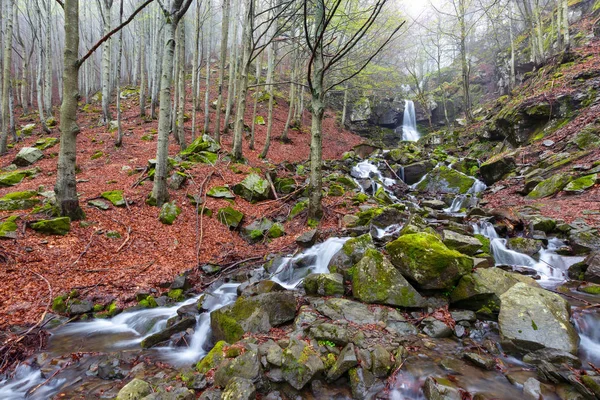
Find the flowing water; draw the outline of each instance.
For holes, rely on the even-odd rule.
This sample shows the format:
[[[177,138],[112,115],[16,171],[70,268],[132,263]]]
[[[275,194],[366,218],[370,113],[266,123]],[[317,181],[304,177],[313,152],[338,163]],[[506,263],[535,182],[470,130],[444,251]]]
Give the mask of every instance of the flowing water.
[[[402,131],[403,137],[401,138],[405,141],[418,141],[420,135],[417,129],[416,119],[416,115],[414,103],[412,100],[405,100],[405,107],[403,117],[403,122]]]

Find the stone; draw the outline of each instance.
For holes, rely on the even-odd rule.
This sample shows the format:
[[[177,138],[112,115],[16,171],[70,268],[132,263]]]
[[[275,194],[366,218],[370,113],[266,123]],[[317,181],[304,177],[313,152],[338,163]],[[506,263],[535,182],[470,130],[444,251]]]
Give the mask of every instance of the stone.
[[[432,161],[422,161],[414,163],[404,166],[400,171],[399,176],[403,178],[404,182],[409,185],[412,185],[418,182],[429,172],[434,169],[435,165]]]
[[[294,320],[296,313],[296,300],[292,292],[287,291],[285,292],[278,292],[266,293],[251,297],[240,297],[232,304],[226,306],[214,311],[210,314],[211,322],[211,326],[215,340],[225,340],[231,343],[238,341],[246,332],[261,333],[266,333],[272,327]]]
[[[194,327],[196,322],[195,317],[187,317],[165,329],[157,333],[151,335],[145,338],[141,343],[141,347],[145,349],[153,347],[161,343],[166,341],[173,335],[177,333],[185,331],[186,329]]]
[[[69,306],[69,314],[72,315],[80,315],[88,313],[93,311],[93,303],[87,300],[83,301],[76,300],[76,301]]]
[[[354,268],[353,275],[353,295],[362,302],[369,303],[384,304],[399,307],[421,307],[425,305],[425,301],[423,298],[391,263],[391,262],[375,249],[367,249],[363,258]]]
[[[406,277],[417,283],[423,289],[447,289],[453,287],[462,276],[470,273],[473,267],[473,260],[469,257],[449,248],[437,237],[428,233],[406,234],[385,246],[394,266]]]
[[[465,235],[449,230],[443,230],[443,243],[449,248],[471,256],[478,252],[483,246],[480,240],[474,237],[469,236]]]
[[[475,179],[445,166],[440,166],[429,172],[421,182],[416,185],[417,190],[437,193],[466,194],[475,182]]]
[[[495,157],[487,161],[481,165],[479,170],[482,177],[482,181],[487,185],[490,186],[499,181],[505,176],[516,169],[516,163],[514,158],[510,156],[506,156],[500,157]]]
[[[463,358],[471,362],[480,368],[490,371],[494,370],[496,365],[495,359],[483,353],[482,354],[473,352],[468,352],[463,354]]]
[[[374,376],[370,371],[366,369],[361,366],[358,366],[349,370],[350,385],[352,393],[354,399],[365,400],[371,398],[370,393],[369,394],[371,388],[375,383],[376,380]]]
[[[214,153],[218,152],[221,148],[219,144],[214,141],[210,136],[206,134],[197,138],[191,143],[186,147],[186,149],[179,154],[183,159],[189,159],[192,155],[201,153],[202,152],[209,152]]]
[[[566,175],[561,174],[557,174],[539,183],[527,196],[527,198],[532,199],[539,199],[551,196],[559,192],[571,181],[571,177]]]
[[[584,274],[584,279],[589,282],[600,284],[600,251],[595,251],[588,255],[584,261],[584,263],[587,267]]]
[[[296,183],[294,179],[292,178],[276,178],[274,181],[275,190],[279,193],[284,195],[292,193],[296,190]]]
[[[258,174],[251,173],[240,183],[233,186],[233,192],[248,201],[254,203],[265,200],[270,199],[274,197],[271,187],[267,180],[263,179]]]
[[[126,373],[120,367],[120,361],[117,359],[107,360],[103,361],[98,364],[98,376],[100,379],[107,380],[121,379],[125,378]]]
[[[225,358],[224,352],[224,348],[229,346],[228,342],[222,341],[218,341],[207,355],[199,361],[196,365],[196,370],[203,374],[218,366]]]
[[[235,199],[236,196],[230,191],[228,187],[222,186],[215,186],[217,187],[213,187],[207,192],[207,196],[215,198],[230,199]]]
[[[421,206],[424,207],[428,207],[434,210],[442,210],[446,208],[447,208],[447,204],[443,201],[435,199],[431,199],[429,200],[424,200],[421,202]]]
[[[11,216],[6,219],[0,223],[0,239],[17,239],[17,231],[18,227],[16,223],[17,216]]]
[[[119,391],[115,400],[141,400],[152,393],[152,389],[149,383],[137,378],[135,378],[126,385]]]
[[[234,230],[239,227],[244,217],[244,214],[236,210],[229,206],[219,209],[217,215],[217,219],[223,224],[229,227],[230,230]]]
[[[578,194],[583,192],[591,188],[600,181],[599,180],[598,174],[593,174],[585,176],[576,179],[570,182],[563,190],[568,193]]]
[[[71,221],[69,217],[60,217],[54,219],[46,220],[42,220],[35,222],[30,225],[33,230],[44,233],[56,235],[66,235],[70,230],[70,223]]]
[[[335,254],[329,262],[328,269],[332,272],[338,272],[349,278],[347,271],[360,261],[364,256],[367,250],[374,247],[372,236],[369,233],[355,238],[351,238],[346,241],[342,247],[342,249]]]
[[[251,380],[237,377],[235,377],[230,380],[222,394],[221,399],[224,400],[254,400],[256,397],[256,388]]]
[[[31,169],[29,170],[22,170],[10,171],[0,174],[0,187],[14,186],[20,183],[25,177],[29,177],[34,176],[39,171],[35,169]]]
[[[343,326],[337,324],[327,323],[321,323],[310,328],[310,336],[318,340],[329,341],[339,345],[345,345],[352,340],[351,334],[349,330]]]
[[[317,308],[319,312],[333,320],[341,320],[343,319],[360,325],[365,324],[373,324],[383,319],[380,316],[373,312],[368,305],[362,303],[341,298],[332,298],[325,301],[325,303],[319,305]]]
[[[162,207],[160,212],[159,217],[160,222],[166,225],[172,225],[177,217],[181,214],[181,208],[177,206],[175,202],[164,203]]]
[[[471,274],[464,276],[459,282],[456,287],[450,294],[450,299],[451,303],[458,307],[473,310],[486,315],[491,315],[496,313],[500,310],[501,302],[501,295],[518,283],[522,282],[533,287],[540,287],[532,278],[517,274],[504,271],[498,268],[490,268],[488,269],[479,269]]]
[[[319,237],[319,233],[317,229],[313,229],[311,230],[306,232],[302,234],[296,239],[296,243],[301,247],[303,248],[307,248],[311,247],[315,244]]]
[[[541,143],[546,147],[552,147],[555,143],[554,141],[550,140],[545,140]]]
[[[569,234],[569,243],[571,247],[574,254],[577,255],[586,254],[591,252],[600,250],[600,236],[598,236],[597,232],[593,231],[572,230]]]
[[[429,376],[425,381],[423,388],[423,392],[428,400],[462,400],[462,397],[458,389],[454,384],[447,379],[438,377]]]
[[[542,242],[538,240],[534,239],[520,237],[508,238],[508,248],[512,250],[532,256],[537,253],[542,249]]]
[[[306,277],[303,282],[303,285],[307,294],[319,295],[322,296],[340,296],[345,294],[343,275],[337,274],[311,274]]]
[[[301,390],[313,377],[324,370],[324,365],[319,355],[314,348],[300,340],[292,338],[288,346],[283,353],[283,363],[282,367],[283,377],[291,386],[297,390]]]
[[[43,158],[43,152],[37,148],[33,147],[23,147],[17,154],[13,164],[15,164],[22,167],[31,165]]]
[[[215,372],[214,381],[216,386],[224,387],[228,385],[232,378],[241,378],[253,381],[258,380],[261,369],[258,354],[255,350],[244,349],[247,350],[237,357],[231,359],[227,359],[219,364]]]
[[[533,230],[540,231],[545,233],[549,233],[553,232],[557,225],[556,221],[552,218],[540,216],[536,216],[532,218],[531,222]]]
[[[523,358],[524,362],[535,365],[541,364],[541,362],[548,362],[555,365],[567,365],[574,368],[581,368],[581,360],[571,353],[561,350],[550,348],[545,348],[526,354]]]
[[[125,201],[122,190],[114,190],[112,191],[108,191],[101,193],[101,197],[106,199],[110,201],[115,207],[124,207],[126,206]]]
[[[109,204],[102,200],[96,199],[88,201],[88,205],[95,207],[101,210],[107,210],[110,208]]]
[[[32,198],[37,195],[37,191],[23,191],[21,192],[15,192],[9,193],[4,196],[0,199],[0,211],[7,211],[26,210],[32,208],[40,203],[40,200]]]
[[[328,381],[332,382],[338,379],[348,371],[358,365],[358,360],[355,353],[355,349],[354,344],[348,343],[342,350],[335,363],[328,372],[326,377]]]
[[[543,398],[541,387],[541,383],[534,378],[529,378],[523,385],[523,393],[525,399],[536,400]]]
[[[374,376],[378,378],[383,378],[388,376],[394,365],[394,363],[392,360],[392,355],[380,344],[376,344],[373,349],[371,353],[372,366],[371,370]]]
[[[475,322],[477,318],[475,312],[468,310],[461,310],[459,311],[451,311],[450,313],[453,319],[457,322],[467,321],[468,322]]]
[[[174,190],[178,190],[183,186],[187,179],[187,175],[184,173],[179,171],[175,171],[169,178],[168,181],[168,186],[169,188]]]
[[[441,321],[432,317],[428,317],[423,320],[423,332],[427,335],[433,338],[443,338],[452,336],[453,332],[451,328]]]
[[[244,287],[244,284],[238,286],[238,296],[250,297],[262,294],[276,292],[285,292],[286,290],[283,286],[276,282],[269,280],[262,280],[257,282],[249,284]]]
[[[241,235],[248,241],[252,243],[257,242],[265,238],[265,237],[273,225],[272,221],[266,218],[262,218],[262,219],[254,221],[248,225],[242,227],[241,231]]]
[[[552,348],[566,351],[573,354],[577,354],[579,340],[579,336],[570,321],[570,304],[560,296],[554,293],[522,283],[518,283],[500,296],[502,304],[498,318],[502,340],[509,343],[518,352],[529,352],[545,348]]]

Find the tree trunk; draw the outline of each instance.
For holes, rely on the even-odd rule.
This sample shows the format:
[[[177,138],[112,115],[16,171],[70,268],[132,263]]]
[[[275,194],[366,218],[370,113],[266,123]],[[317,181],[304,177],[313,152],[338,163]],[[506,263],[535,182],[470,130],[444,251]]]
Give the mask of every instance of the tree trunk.
[[[40,121],[43,131],[48,134],[51,132],[46,123],[46,119],[44,113],[43,90],[43,68],[44,64],[43,60],[43,49],[42,44],[38,41],[38,55],[37,76],[36,83],[37,91],[37,97],[38,113]],[[37,1],[36,2],[36,10],[38,14],[38,28],[41,33],[42,30],[42,14]]]
[[[110,78],[111,68],[111,38],[102,45],[102,100],[103,122],[107,125],[111,120],[110,106],[111,94]],[[103,0],[102,3],[104,24],[103,25],[103,35],[105,35],[111,31],[111,9],[113,0]]]
[[[173,18],[167,19],[164,29],[165,40],[160,87],[160,92],[158,126],[157,161],[153,189],[148,203],[161,207],[168,199],[167,183],[168,155],[168,143],[171,124],[171,109],[172,105],[171,94],[171,85],[173,77],[173,66],[175,46],[175,34],[177,21]]]
[[[194,141],[196,134],[196,120],[197,112],[199,108],[198,99],[199,75],[200,66],[199,55],[200,27],[200,4],[196,4],[196,11],[195,28],[193,40],[193,45],[192,76],[192,123],[191,140]]]
[[[467,41],[466,21],[465,20],[466,17],[465,0],[459,0],[459,14],[460,36],[460,46],[461,68],[463,91],[463,99],[465,112],[465,116],[467,123],[470,123],[473,119],[471,111],[470,82],[470,67],[467,55],[466,41]]]
[[[237,43],[238,29],[239,24],[237,14],[233,19],[234,29],[232,43],[231,42],[232,48],[230,52],[230,69],[228,85],[226,106],[223,132],[227,133],[229,130],[229,125],[233,103],[236,97],[237,85],[238,80],[241,73],[240,70],[240,48]],[[241,5],[239,0],[234,0],[234,11],[240,12]],[[244,46],[242,38],[242,42],[241,46]],[[231,64],[232,61],[233,59],[233,68]]]
[[[267,126],[267,130],[265,142],[263,149],[259,157],[262,158],[266,158],[270,147],[271,138],[272,134],[274,101],[273,97],[274,91],[274,71],[276,55],[276,42],[272,41],[268,46],[267,55],[267,75],[266,80],[267,88],[267,92],[269,96],[268,105]],[[274,12],[272,9],[270,12],[270,18],[273,18]],[[274,30],[277,31],[277,23],[275,22]]]
[[[562,26],[564,36],[563,41],[565,51],[569,51],[571,43],[570,36],[569,28],[568,11],[568,0],[561,0],[562,4],[562,11],[563,15],[562,18],[562,22],[563,28]],[[561,11],[559,8],[558,12],[560,13]]]
[[[223,0],[222,32],[221,37],[220,65],[218,87],[218,95],[215,120],[215,139],[219,144],[221,134],[220,130],[221,120],[220,122],[221,114],[221,110],[223,103],[223,85],[226,61],[229,26],[230,4],[230,0]]]
[[[179,34],[178,43],[178,74],[179,74],[178,81],[178,103],[176,133],[178,135],[180,147],[182,151],[186,148],[184,124],[185,114],[185,23],[182,19],[178,25]]]
[[[140,116],[145,118],[146,112],[146,54],[145,50],[146,44],[144,39],[145,37],[146,29],[141,29],[143,30],[140,34],[139,52],[140,58],[140,77],[139,98]],[[143,28],[145,27],[146,22],[141,23]]]
[[[260,80],[262,69],[262,52],[259,58],[256,63],[256,77],[255,81],[257,86],[255,92],[253,106],[253,111],[251,125],[251,132],[249,146],[250,150],[254,150],[255,146],[255,140],[256,118],[258,101],[258,97]]]
[[[45,69],[44,102],[45,115],[48,117],[53,117],[52,103],[53,81],[52,54],[53,54],[51,46],[51,29],[52,1],[46,1],[46,16],[45,39],[44,52],[45,50]]]
[[[3,67],[2,107],[2,126],[3,124],[2,134],[0,138],[0,154],[5,154],[7,151],[7,144],[8,134],[10,130],[10,106],[9,102],[10,90],[12,83],[11,69],[12,63],[12,54],[13,50],[12,45],[13,23],[14,15],[16,8],[16,4],[15,0],[8,0],[6,9],[5,24]]]
[[[121,120],[121,98],[120,94],[121,90],[121,72],[122,62],[123,46],[122,29],[119,33],[118,44],[118,50],[116,71],[116,75],[117,89],[116,88],[117,96],[116,104],[117,110],[117,137],[115,142],[115,146],[120,147],[122,144],[123,134]],[[120,0],[120,14],[119,24],[123,23],[122,22],[123,12],[123,0]]]
[[[63,81],[63,99],[60,111],[60,128],[61,132],[58,165],[55,189],[57,204],[63,216],[68,216],[74,220],[82,219],[85,215],[79,205],[76,187],[76,176],[75,172],[76,162],[76,139],[80,130],[77,121],[77,110],[79,97],[78,76],[79,66],[78,62],[79,44],[79,0],[64,0],[65,26],[64,74]]]
[[[209,27],[210,31],[206,41],[206,46],[207,50],[206,55],[206,68],[205,95],[204,118],[204,123],[203,132],[208,135],[209,129],[209,125],[210,119],[209,115],[210,85],[210,76],[211,72],[210,70],[211,48],[211,39],[213,36],[212,12],[211,5],[211,0],[207,0],[207,6],[209,14]]]

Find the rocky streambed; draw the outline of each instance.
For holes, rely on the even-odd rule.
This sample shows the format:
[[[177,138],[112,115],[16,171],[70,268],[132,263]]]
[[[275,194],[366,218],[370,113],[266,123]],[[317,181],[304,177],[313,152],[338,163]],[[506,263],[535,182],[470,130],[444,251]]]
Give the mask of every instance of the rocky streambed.
[[[597,252],[597,232],[580,221],[568,224],[546,218],[529,209],[519,213],[480,208],[479,195],[487,187],[474,176],[478,166],[477,160],[420,161],[409,164],[392,152],[379,152],[369,157],[349,154],[328,179],[329,191],[353,190],[361,212],[345,216],[344,236],[318,241],[318,230],[302,237],[299,243],[308,248],[295,255],[272,255],[262,267],[219,280],[203,293],[189,293],[184,276],[176,279],[168,297],[142,293],[139,306],[109,318],[64,324],[51,331],[48,347],[0,383],[0,398],[234,399],[354,398],[359,399],[495,399],[500,398],[591,399],[600,397],[600,347],[597,308],[600,290],[600,257]]]

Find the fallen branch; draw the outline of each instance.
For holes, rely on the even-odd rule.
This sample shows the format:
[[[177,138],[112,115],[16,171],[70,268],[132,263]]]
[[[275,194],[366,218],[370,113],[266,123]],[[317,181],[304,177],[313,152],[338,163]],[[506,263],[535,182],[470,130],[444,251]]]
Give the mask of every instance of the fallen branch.
[[[87,244],[84,249],[79,255],[75,261],[70,265],[73,266],[78,263],[82,256],[86,254],[90,247],[92,243],[94,238],[97,234],[98,230],[95,229],[90,236],[90,238]]]
[[[270,185],[272,190],[275,197],[275,200],[278,200],[278,195],[273,182],[269,173],[267,172],[265,175],[267,180]]]
[[[122,249],[128,242],[130,239],[131,227],[128,226],[127,229],[127,236],[123,243],[120,246],[117,250],[116,253],[119,253]]]
[[[147,167],[146,166],[142,172],[141,172],[139,180],[134,183],[131,187],[132,189],[137,187],[142,182],[146,179],[148,178],[143,175],[150,169]]]

